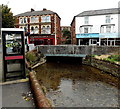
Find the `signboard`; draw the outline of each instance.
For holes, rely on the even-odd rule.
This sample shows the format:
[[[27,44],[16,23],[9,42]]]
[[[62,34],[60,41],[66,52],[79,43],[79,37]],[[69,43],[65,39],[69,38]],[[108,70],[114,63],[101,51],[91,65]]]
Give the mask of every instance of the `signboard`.
[[[120,38],[119,34],[117,33],[100,33],[100,38]]]
[[[2,37],[2,46],[3,50],[2,48],[3,52],[3,65],[4,77],[4,81],[8,80],[6,79],[11,79],[11,78],[15,79],[20,78],[25,78],[25,54],[24,50],[25,52],[24,45],[24,31],[23,29],[15,28],[3,28],[1,29]]]
[[[99,33],[83,33],[81,34],[76,34],[76,38],[99,38]]]

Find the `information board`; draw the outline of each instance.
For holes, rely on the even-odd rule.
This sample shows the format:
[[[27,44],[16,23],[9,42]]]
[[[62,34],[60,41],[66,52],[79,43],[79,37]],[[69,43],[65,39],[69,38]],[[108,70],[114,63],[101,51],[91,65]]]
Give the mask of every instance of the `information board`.
[[[12,79],[25,78],[25,56],[24,41],[24,31],[23,29],[15,28],[3,28],[1,29],[2,35],[2,39],[3,61],[3,69],[4,76],[3,78],[5,82],[8,78],[9,80]]]

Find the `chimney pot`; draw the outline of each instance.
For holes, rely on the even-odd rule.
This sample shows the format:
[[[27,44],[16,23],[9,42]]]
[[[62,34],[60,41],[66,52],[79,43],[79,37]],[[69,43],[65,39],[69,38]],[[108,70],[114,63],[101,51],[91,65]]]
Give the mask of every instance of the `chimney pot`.
[[[43,7],[43,11],[46,11],[48,9],[44,8]]]

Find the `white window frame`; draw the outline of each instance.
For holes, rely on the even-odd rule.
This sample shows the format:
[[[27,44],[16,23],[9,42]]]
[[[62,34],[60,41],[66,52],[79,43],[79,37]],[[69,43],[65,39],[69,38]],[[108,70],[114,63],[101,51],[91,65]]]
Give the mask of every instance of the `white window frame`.
[[[30,19],[30,23],[39,23],[39,17],[37,16],[31,16]]]
[[[111,23],[111,17],[112,16],[108,15],[106,17],[105,23]]]
[[[51,16],[49,15],[45,15],[47,16],[41,16],[41,22],[51,22]]]
[[[89,27],[84,27],[84,33],[89,33]]]
[[[89,24],[89,16],[85,16],[84,19],[84,24]]]
[[[41,27],[41,34],[51,34],[51,25],[43,25]],[[48,26],[49,26],[49,30],[48,31]],[[43,28],[44,26],[44,30]]]
[[[27,17],[20,17],[19,20],[19,24],[24,24],[29,23],[27,21]]]

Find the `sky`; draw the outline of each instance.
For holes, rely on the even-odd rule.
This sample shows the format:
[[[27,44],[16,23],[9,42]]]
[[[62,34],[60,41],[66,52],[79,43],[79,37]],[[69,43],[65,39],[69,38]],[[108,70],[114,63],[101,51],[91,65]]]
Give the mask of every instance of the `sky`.
[[[119,0],[0,0],[0,4],[3,4],[8,5],[9,8],[11,8],[11,10],[13,13],[15,15],[29,11],[30,11],[31,8],[35,9],[36,11],[43,10],[41,9],[45,8],[47,9],[55,12],[60,16],[61,20],[61,26],[70,26],[70,25],[72,21],[74,16],[84,11],[93,10],[101,9],[114,8],[118,8],[118,4]]]

